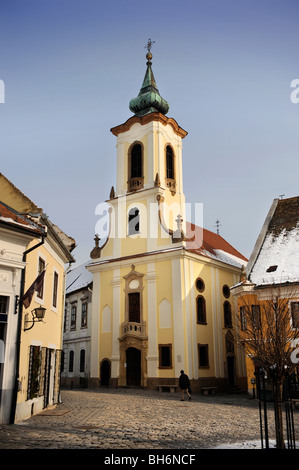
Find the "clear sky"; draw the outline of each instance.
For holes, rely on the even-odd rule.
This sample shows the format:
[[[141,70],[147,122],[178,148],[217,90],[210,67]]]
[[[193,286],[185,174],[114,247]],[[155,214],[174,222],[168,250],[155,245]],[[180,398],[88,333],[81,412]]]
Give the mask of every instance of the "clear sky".
[[[183,141],[183,172],[186,203],[203,203],[203,223],[205,228],[216,232],[216,219],[220,220],[220,234],[244,255],[249,257],[273,199],[283,194],[287,197],[299,196],[299,105],[291,102],[291,82],[299,77],[299,0],[154,0],[147,2],[132,0],[0,0],[0,79],[5,83],[5,103],[0,103],[0,171],[47,213],[51,220],[69,235],[75,238],[78,245],[74,253],[78,265],[86,261],[93,246],[96,222],[95,207],[109,197],[110,189],[116,183],[116,139],[109,130],[132,116],[128,102],[139,93],[146,69],[145,46],[150,37],[153,41],[153,71],[161,95],[170,105],[168,116],[173,118],[189,133]]]

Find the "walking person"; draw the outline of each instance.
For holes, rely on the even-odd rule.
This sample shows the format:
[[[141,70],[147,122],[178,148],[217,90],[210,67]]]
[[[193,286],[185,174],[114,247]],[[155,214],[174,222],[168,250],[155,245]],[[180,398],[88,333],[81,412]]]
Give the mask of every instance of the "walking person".
[[[179,385],[181,389],[181,401],[185,401],[184,395],[186,391],[186,393],[189,399],[189,402],[191,399],[191,395],[189,392],[191,391],[190,386],[190,382],[189,377],[185,374],[183,370],[180,370],[181,374],[179,378]]]

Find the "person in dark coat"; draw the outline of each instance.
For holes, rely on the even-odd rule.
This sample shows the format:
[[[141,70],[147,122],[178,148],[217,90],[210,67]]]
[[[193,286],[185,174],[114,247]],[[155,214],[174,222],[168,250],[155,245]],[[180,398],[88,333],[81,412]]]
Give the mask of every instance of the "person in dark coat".
[[[189,399],[189,401],[191,400],[191,396],[189,392],[190,388],[190,382],[189,377],[185,374],[183,370],[181,370],[181,374],[179,378],[179,387],[180,385],[182,395],[181,396],[181,401],[185,400],[184,395],[185,391]]]

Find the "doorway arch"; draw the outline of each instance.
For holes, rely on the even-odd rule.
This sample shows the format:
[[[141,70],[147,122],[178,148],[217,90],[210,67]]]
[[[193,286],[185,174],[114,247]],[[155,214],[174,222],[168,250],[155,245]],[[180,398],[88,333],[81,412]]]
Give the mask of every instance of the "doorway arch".
[[[100,374],[101,386],[109,386],[110,378],[111,371],[110,362],[108,359],[104,359],[101,363],[100,370]]]

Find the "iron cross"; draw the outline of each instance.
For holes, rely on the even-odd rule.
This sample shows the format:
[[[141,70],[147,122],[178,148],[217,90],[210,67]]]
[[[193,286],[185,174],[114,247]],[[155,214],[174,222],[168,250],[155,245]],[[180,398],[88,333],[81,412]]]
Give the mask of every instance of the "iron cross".
[[[147,48],[148,52],[150,52],[152,45],[156,42],[154,41],[153,41],[149,38],[147,45],[144,47]]]

